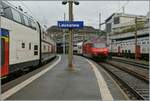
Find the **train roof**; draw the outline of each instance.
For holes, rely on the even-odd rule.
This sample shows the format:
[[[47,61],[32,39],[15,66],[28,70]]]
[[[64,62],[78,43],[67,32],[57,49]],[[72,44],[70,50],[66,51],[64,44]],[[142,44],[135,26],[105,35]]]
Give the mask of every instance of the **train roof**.
[[[100,37],[94,37],[93,39],[84,41],[84,43],[107,43],[106,40],[106,38],[104,37],[98,36]]]
[[[8,5],[12,8],[16,10],[29,18],[37,22],[38,22],[34,17],[18,9],[18,7],[14,6],[14,5],[7,1],[2,0],[2,2],[7,4]]]

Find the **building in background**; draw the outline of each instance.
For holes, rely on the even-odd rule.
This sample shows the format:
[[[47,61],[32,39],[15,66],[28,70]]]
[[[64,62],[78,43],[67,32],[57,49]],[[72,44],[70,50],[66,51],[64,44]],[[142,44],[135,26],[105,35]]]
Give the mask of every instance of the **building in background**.
[[[109,45],[110,52],[112,52],[116,54],[127,53],[135,53],[135,34],[137,31],[137,36],[139,48],[139,54],[142,54],[142,52],[146,53],[149,51],[148,47],[142,47],[142,44],[146,43],[150,43],[148,42],[149,32],[149,20],[148,16],[136,15],[120,13],[113,13],[112,15],[105,20],[106,25],[105,29],[107,33],[107,42]],[[136,27],[135,25],[137,25],[137,29]],[[137,18],[137,20],[134,19]],[[137,24],[134,23],[137,22]],[[135,30],[136,29],[138,30]],[[147,39],[144,39],[145,38]],[[145,49],[145,52],[144,51]],[[140,58],[140,55],[139,56]]]

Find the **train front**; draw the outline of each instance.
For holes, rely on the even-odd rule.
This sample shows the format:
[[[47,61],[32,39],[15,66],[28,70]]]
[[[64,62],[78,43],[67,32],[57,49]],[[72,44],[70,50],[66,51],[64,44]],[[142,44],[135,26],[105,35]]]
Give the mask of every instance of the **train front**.
[[[108,58],[109,54],[109,50],[106,44],[107,43],[93,43],[92,47],[91,48],[92,57],[97,60],[106,60]]]

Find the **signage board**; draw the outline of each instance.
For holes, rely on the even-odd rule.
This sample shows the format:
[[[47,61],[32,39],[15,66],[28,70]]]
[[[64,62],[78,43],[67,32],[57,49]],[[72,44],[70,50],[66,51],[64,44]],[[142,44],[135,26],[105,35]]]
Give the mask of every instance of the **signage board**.
[[[84,24],[83,26],[83,21],[58,21],[57,24],[58,27],[61,28],[77,28],[78,29],[83,28]]]

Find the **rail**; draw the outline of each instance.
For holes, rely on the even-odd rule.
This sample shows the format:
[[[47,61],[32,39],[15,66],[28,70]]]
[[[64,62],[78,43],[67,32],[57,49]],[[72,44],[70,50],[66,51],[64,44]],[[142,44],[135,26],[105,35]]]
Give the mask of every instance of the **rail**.
[[[113,60],[116,61],[129,64],[135,66],[140,67],[138,68],[142,68],[149,69],[149,65],[144,64],[132,61],[121,59],[114,58],[112,57]]]
[[[116,79],[125,87],[127,88],[130,93],[131,91],[131,95],[132,93],[137,99],[138,100],[148,100],[149,98],[149,89],[142,88],[144,83],[144,86],[145,84],[148,88],[149,86],[149,84],[144,82],[143,83],[143,85],[140,80],[138,82],[138,77],[137,80],[134,80],[134,77],[131,75],[127,73],[126,73],[123,71],[119,69],[118,69],[115,67],[109,64],[105,63],[100,63],[100,65]],[[114,67],[110,69],[111,68],[108,66]],[[146,91],[147,91],[146,93],[142,93]],[[106,64],[109,66],[104,65]],[[136,87],[135,85],[136,83]],[[134,82],[135,81],[137,82]]]

